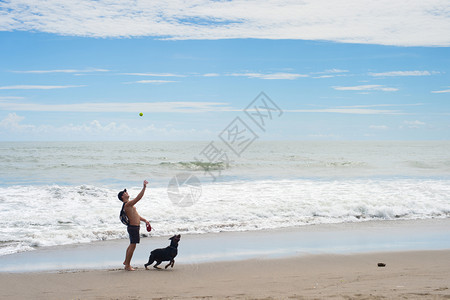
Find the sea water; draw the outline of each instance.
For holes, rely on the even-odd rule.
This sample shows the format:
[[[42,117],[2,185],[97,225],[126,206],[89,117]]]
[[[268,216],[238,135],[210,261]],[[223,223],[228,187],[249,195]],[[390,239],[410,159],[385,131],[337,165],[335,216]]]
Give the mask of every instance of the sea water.
[[[215,162],[205,155],[209,142],[0,142],[0,255],[32,250],[42,247],[127,238],[125,227],[119,220],[120,202],[116,194],[126,187],[132,199],[140,192],[144,178],[149,181],[145,196],[136,206],[140,214],[151,222],[154,229],[150,234],[141,229],[143,235],[161,236],[177,233],[185,234],[272,229],[326,223],[360,222],[374,220],[450,218],[450,142],[392,142],[359,142],[255,141],[238,156],[224,144],[219,147],[228,153],[226,161]],[[172,200],[170,183],[180,174],[187,174],[198,179],[194,201],[185,206]]]

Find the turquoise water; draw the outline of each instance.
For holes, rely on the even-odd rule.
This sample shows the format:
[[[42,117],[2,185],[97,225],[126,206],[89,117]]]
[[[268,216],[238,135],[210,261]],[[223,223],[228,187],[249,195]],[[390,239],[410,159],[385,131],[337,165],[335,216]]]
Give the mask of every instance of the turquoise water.
[[[400,177],[439,177],[448,178],[450,174],[450,142],[306,142],[300,141],[284,142],[280,141],[266,142],[257,141],[252,144],[238,157],[224,144],[215,141],[215,146],[228,154],[227,166],[209,161],[202,153],[210,142],[17,142],[0,142],[0,186],[59,184],[64,185],[89,184],[100,186],[120,187],[124,184],[134,184],[147,177],[159,185],[167,185],[168,179],[182,171],[193,171],[206,181],[211,179],[200,162],[210,165],[215,173],[222,180],[279,178],[283,179],[298,178],[326,178],[391,176]]]
[[[174,233],[197,234],[273,229],[325,223],[355,223],[372,220],[448,218],[450,214],[450,142],[257,142],[251,144],[239,157],[228,150],[228,161],[211,161],[203,154],[211,142],[32,142],[0,143],[0,255],[33,250],[45,247],[128,238],[118,216],[121,204],[117,197],[118,191],[127,188],[132,198],[139,193],[144,178],[150,181],[146,194],[137,207],[140,214],[150,220],[154,228],[152,236],[170,235]],[[187,206],[181,206],[170,197],[169,183],[179,172],[191,174],[199,179],[200,185],[195,191],[196,199]],[[192,193],[192,185],[180,186],[179,194]],[[227,146],[216,143],[217,148],[224,150]]]

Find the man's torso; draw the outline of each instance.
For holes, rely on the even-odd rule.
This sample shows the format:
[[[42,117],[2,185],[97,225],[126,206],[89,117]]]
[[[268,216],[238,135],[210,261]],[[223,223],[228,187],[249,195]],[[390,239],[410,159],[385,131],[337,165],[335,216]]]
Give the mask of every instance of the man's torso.
[[[125,206],[125,211],[128,217],[130,224],[131,225],[135,225],[139,226],[140,224],[140,217],[135,207],[133,206]]]

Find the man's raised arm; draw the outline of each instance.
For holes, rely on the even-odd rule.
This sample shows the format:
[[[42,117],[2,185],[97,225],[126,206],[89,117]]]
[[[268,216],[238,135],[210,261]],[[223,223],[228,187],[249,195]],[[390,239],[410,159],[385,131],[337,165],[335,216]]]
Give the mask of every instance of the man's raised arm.
[[[143,185],[143,187],[141,191],[137,196],[136,198],[128,202],[127,205],[132,206],[133,206],[142,198],[144,194],[146,189],[146,184],[147,186],[148,182],[147,180],[144,180]]]

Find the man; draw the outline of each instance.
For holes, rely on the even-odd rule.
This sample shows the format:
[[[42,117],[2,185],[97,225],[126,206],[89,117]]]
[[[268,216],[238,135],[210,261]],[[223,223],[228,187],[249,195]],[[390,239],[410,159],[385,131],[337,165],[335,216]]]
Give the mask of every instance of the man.
[[[125,266],[125,270],[134,271],[135,269],[131,267],[131,260],[136,246],[140,241],[140,237],[139,233],[140,227],[140,221],[145,222],[148,227],[149,225],[149,221],[139,215],[134,205],[142,198],[145,192],[148,181],[144,180],[142,189],[135,199],[129,201],[129,197],[130,198],[126,189],[118,193],[118,197],[124,204],[124,209],[127,216],[129,220],[129,224],[127,230],[129,234],[130,240],[130,244],[126,251],[126,255],[125,260],[123,263]]]

